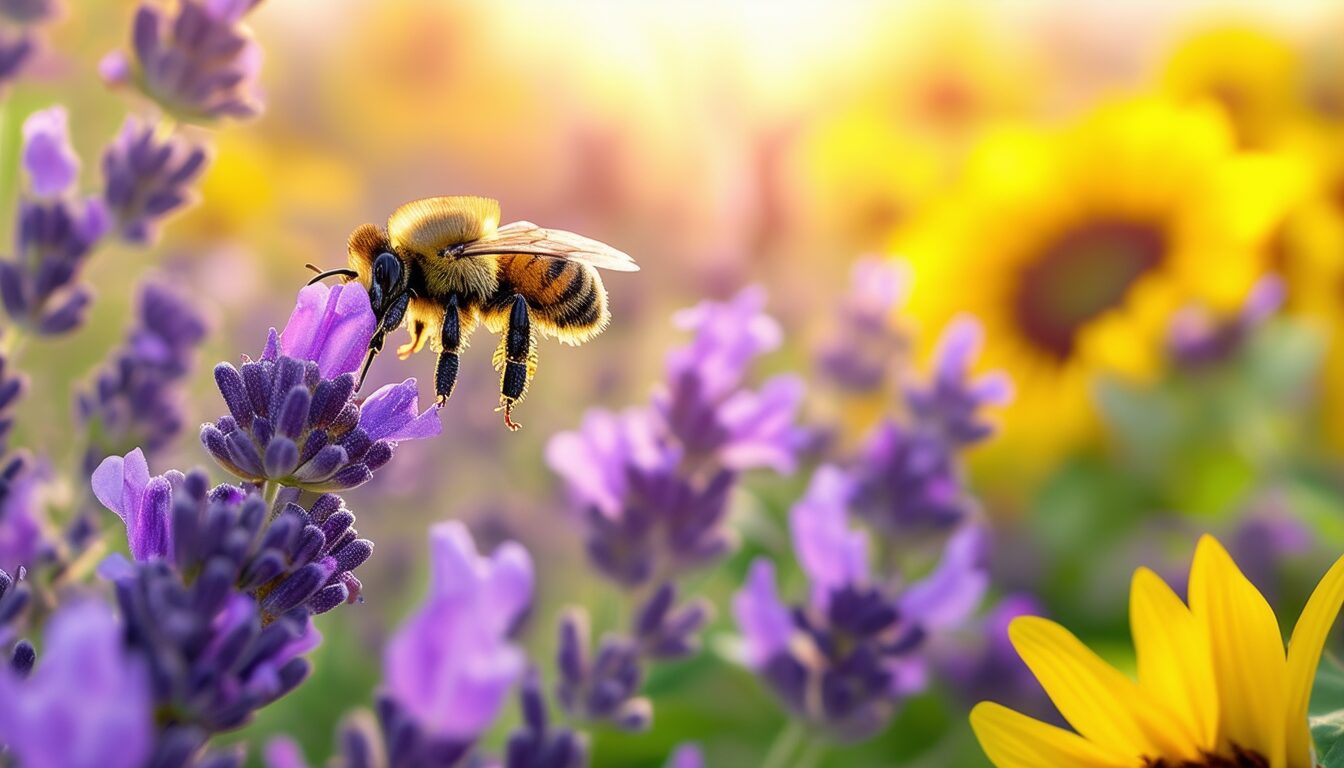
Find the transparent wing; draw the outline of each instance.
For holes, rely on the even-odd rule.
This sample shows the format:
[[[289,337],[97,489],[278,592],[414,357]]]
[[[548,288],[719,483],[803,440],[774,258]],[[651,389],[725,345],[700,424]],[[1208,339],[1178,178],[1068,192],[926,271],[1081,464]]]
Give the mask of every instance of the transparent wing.
[[[568,231],[543,228],[526,221],[518,221],[499,227],[494,232],[468,244],[462,252],[463,256],[473,256],[503,254],[527,254],[553,257],[615,271],[638,271],[639,267],[629,255],[603,243]]]

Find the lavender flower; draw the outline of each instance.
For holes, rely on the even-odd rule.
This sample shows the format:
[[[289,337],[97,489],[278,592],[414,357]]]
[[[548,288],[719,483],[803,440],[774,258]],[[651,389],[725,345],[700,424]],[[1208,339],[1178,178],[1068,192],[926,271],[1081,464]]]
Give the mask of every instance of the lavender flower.
[[[1286,289],[1281,279],[1272,274],[1262,278],[1254,285],[1240,311],[1230,318],[1219,318],[1203,307],[1193,306],[1184,308],[1172,318],[1167,339],[1169,354],[1178,365],[1189,370],[1205,369],[1231,359],[1243,348],[1248,338],[1276,313],[1284,304]]]
[[[45,467],[35,464],[23,454],[10,456],[0,469],[0,567],[13,573],[48,560],[52,551],[38,494],[46,475]]]
[[[0,19],[6,20],[16,25],[25,26],[41,24],[53,20],[60,10],[60,4],[54,0],[0,0]]]
[[[969,516],[976,503],[964,489],[956,452],[987,438],[994,429],[981,413],[986,406],[1005,402],[1012,395],[1008,378],[996,373],[974,378],[968,374],[982,335],[979,325],[966,317],[954,321],[943,334],[929,382],[908,382],[905,387],[907,420],[887,419],[868,435],[850,472],[855,485],[852,503],[854,513],[894,540],[918,541],[921,534],[949,532]]]
[[[183,420],[180,388],[182,381],[193,365],[195,350],[206,334],[205,321],[190,304],[162,285],[150,281],[141,288],[137,323],[130,331],[125,342],[98,374],[90,390],[77,397],[77,416],[89,434],[89,445],[85,457],[85,469],[90,472],[107,456],[125,453],[138,446],[152,455],[164,448],[180,432]]]
[[[951,539],[938,566],[928,576],[901,592],[869,571],[867,534],[848,528],[848,508],[853,495],[853,481],[833,466],[820,468],[804,498],[789,514],[795,551],[811,585],[810,597],[792,610],[778,596],[772,564],[761,558],[753,563],[744,589],[734,597],[733,611],[744,637],[745,659],[797,716],[828,728],[841,738],[866,737],[886,723],[897,704],[905,697],[926,687],[928,663],[922,652],[931,633],[959,624],[977,607],[988,581],[983,567],[982,534],[977,528],[966,528]]]
[[[122,646],[122,628],[104,605],[85,601],[62,608],[49,622],[41,658],[26,680],[5,669],[0,669],[0,740],[25,768],[139,768],[148,762],[154,742],[152,699],[145,661]]]
[[[191,587],[207,580],[206,590],[242,590],[260,604],[263,619],[267,621],[298,608],[316,615],[358,598],[362,586],[352,572],[371,555],[373,546],[352,528],[355,518],[338,497],[328,494],[317,497],[307,508],[296,503],[296,489],[279,494],[273,509],[258,495],[235,486],[221,485],[209,490],[205,474],[198,470],[185,475],[174,471],[152,478],[139,448],[125,457],[107,457],[94,473],[92,483],[96,497],[125,522],[132,556],[138,562],[162,560],[172,563]],[[128,574],[129,566],[114,564],[106,568],[114,578]]]
[[[0,88],[4,87],[7,83],[16,78],[33,53],[35,46],[33,39],[28,33],[21,31],[15,32],[0,26]]]
[[[702,752],[699,746],[693,743],[687,743],[678,746],[670,756],[664,768],[705,768],[706,763]]]
[[[25,123],[23,156],[34,197],[20,201],[15,259],[0,261],[0,301],[13,322],[43,336],[67,333],[81,324],[92,294],[77,282],[83,263],[108,228],[108,214],[99,199],[78,200],[74,195],[73,186],[78,166],[67,143],[65,109],[57,107],[31,115]]]
[[[478,554],[469,532],[460,522],[445,522],[431,527],[431,591],[417,613],[390,639],[385,654],[386,704],[379,705],[385,734],[396,735],[390,719],[420,733],[427,748],[446,749],[449,744],[470,744],[494,719],[509,689],[524,673],[524,659],[521,651],[508,640],[514,627],[528,609],[532,600],[533,571],[530,557],[521,546],[508,541],[487,558]],[[388,711],[404,712],[406,717],[388,718]],[[402,738],[388,738],[388,744],[395,748]],[[419,765],[401,762],[393,754],[392,765]]]
[[[557,728],[550,724],[539,673],[533,668],[528,670],[520,687],[519,697],[524,724],[509,737],[505,753],[504,768],[580,768],[587,765],[587,744],[581,736],[566,728]]]
[[[690,345],[670,352],[667,363],[668,388],[654,397],[654,407],[670,434],[684,448],[686,460],[693,466],[706,462],[737,470],[767,467],[785,473],[793,471],[798,451],[807,443],[807,432],[794,427],[794,418],[803,398],[803,383],[795,376],[783,375],[770,379],[758,392],[745,389],[742,382],[756,357],[779,346],[783,335],[775,321],[763,313],[766,293],[758,287],[745,289],[727,303],[704,302],[673,317],[678,327],[695,332]]]
[[[169,112],[189,122],[210,122],[226,118],[245,119],[258,115],[263,107],[255,91],[262,52],[241,20],[260,0],[182,0],[170,11],[143,2],[138,8],[133,23],[132,55],[112,52],[100,63],[100,73],[110,85],[132,85]]]
[[[881,392],[891,377],[895,366],[908,352],[908,339],[892,322],[892,314],[903,299],[909,279],[907,270],[894,263],[874,257],[860,259],[851,270],[850,290],[840,308],[836,332],[820,348],[817,355],[818,370],[843,392],[856,395]]]
[[[204,171],[208,160],[205,149],[175,134],[163,135],[157,127],[130,115],[126,120],[117,138],[105,149],[102,159],[104,186],[103,199],[111,215],[116,233],[126,241],[137,244],[150,244],[156,239],[160,222],[171,213],[193,202],[194,196],[190,186]]]
[[[35,51],[37,42],[32,28],[52,20],[60,9],[54,0],[0,0],[0,88],[16,77]]]
[[[397,441],[435,436],[441,429],[436,409],[419,413],[415,379],[381,388],[360,404],[355,403],[353,371],[361,360],[376,323],[365,292],[357,287],[314,285],[304,288],[282,335],[272,330],[261,360],[244,363],[239,370],[224,362],[215,368],[215,379],[231,414],[201,428],[201,441],[221,466],[242,479],[256,483],[270,482],[322,492],[353,488],[365,483],[390,459]]]
[[[15,405],[25,394],[28,383],[27,377],[13,370],[4,355],[0,355],[0,456],[8,451],[8,439],[14,423],[12,412]]]

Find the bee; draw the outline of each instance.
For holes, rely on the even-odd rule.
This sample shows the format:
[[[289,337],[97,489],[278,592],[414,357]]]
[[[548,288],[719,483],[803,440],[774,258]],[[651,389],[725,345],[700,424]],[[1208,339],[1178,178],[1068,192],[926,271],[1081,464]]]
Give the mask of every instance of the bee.
[[[402,205],[389,216],[386,229],[365,223],[348,236],[348,267],[319,272],[308,284],[334,276],[366,287],[377,324],[358,378],[361,385],[386,336],[405,324],[411,339],[396,350],[402,360],[429,344],[438,354],[435,381],[436,398],[441,405],[452,393],[458,374],[459,356],[478,323],[502,337],[492,359],[501,377],[500,408],[511,432],[521,426],[512,420],[512,409],[523,399],[536,369],[538,337],[554,337],[567,344],[578,345],[601,333],[610,320],[606,290],[596,268],[624,271],[639,270],[632,257],[601,242],[566,231],[542,228],[525,220],[501,225],[498,201],[469,195],[425,198]]]

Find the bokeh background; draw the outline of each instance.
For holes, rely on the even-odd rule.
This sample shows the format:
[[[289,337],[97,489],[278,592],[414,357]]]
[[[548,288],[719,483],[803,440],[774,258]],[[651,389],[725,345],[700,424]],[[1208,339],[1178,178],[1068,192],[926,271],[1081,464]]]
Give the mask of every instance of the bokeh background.
[[[544,576],[526,642],[546,661],[558,606],[579,601],[593,607],[597,627],[617,620],[623,595],[585,568],[577,526],[542,455],[551,434],[577,426],[585,409],[643,403],[662,375],[663,354],[682,338],[668,320],[673,310],[759,282],[787,339],[761,372],[796,371],[808,381],[805,423],[827,434],[832,452],[854,444],[895,401],[892,389],[855,393],[829,379],[818,352],[837,339],[853,263],[865,256],[902,260],[904,298],[891,317],[893,366],[920,368],[941,326],[963,312],[985,324],[984,368],[1007,371],[1017,398],[996,414],[1001,432],[971,455],[971,484],[995,530],[994,593],[1027,595],[1122,667],[1132,658],[1126,631],[1128,574],[1144,563],[1180,582],[1198,533],[1215,531],[1289,622],[1326,564],[1344,548],[1344,306],[1344,11],[1336,3],[868,2],[448,2],[444,0],[270,0],[250,17],[264,51],[264,116],[211,132],[214,157],[194,208],[174,220],[153,250],[104,249],[89,266],[99,297],[88,327],[25,358],[34,382],[18,438],[73,467],[79,460],[68,396],[122,334],[138,281],[151,272],[198,298],[213,324],[193,385],[193,423],[221,412],[208,365],[260,352],[267,327],[283,324],[308,263],[342,265],[348,231],[417,196],[472,193],[499,198],[505,215],[596,236],[634,255],[643,271],[606,277],[615,322],[602,337],[576,350],[547,342],[515,435],[500,424],[490,342],[471,346],[439,440],[407,443],[377,480],[347,497],[378,552],[362,570],[367,602],[326,619],[314,678],[237,737],[257,743],[286,730],[315,758],[329,753],[334,723],[375,689],[382,641],[423,591],[426,525],[461,518],[487,543],[514,537],[530,548]],[[596,766],[657,766],[680,740],[697,739],[713,766],[755,766],[786,718],[762,685],[732,660],[728,604],[752,554],[767,552],[792,569],[783,518],[806,484],[805,469],[793,477],[751,476],[733,503],[743,551],[688,585],[719,606],[703,654],[656,670],[647,686],[658,713],[648,734],[593,733]],[[4,96],[0,205],[13,207],[21,117],[57,101],[69,106],[76,148],[94,158],[128,107],[95,76],[101,54],[125,44],[132,7],[123,1],[83,0],[53,27],[35,68]],[[880,736],[820,754],[824,766],[981,765],[961,695],[939,686],[909,701]],[[1282,308],[1197,361],[1172,350],[1182,328],[1234,327],[1255,285],[1269,274],[1287,290]],[[374,383],[434,374],[428,353],[403,362],[385,354],[372,369]],[[171,467],[207,463],[189,430]],[[0,216],[0,242],[12,238],[10,218]]]

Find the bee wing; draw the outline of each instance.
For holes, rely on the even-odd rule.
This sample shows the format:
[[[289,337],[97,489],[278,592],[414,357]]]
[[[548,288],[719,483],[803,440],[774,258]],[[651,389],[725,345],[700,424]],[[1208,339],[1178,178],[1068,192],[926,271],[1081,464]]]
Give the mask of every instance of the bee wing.
[[[502,226],[491,233],[467,245],[462,254],[466,256],[475,256],[505,254],[526,254],[552,257],[585,264],[599,268],[617,271],[638,271],[639,267],[629,255],[603,243],[568,231],[543,228],[526,221],[518,221]]]

